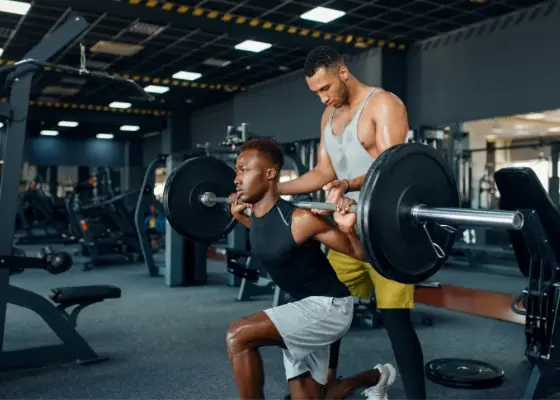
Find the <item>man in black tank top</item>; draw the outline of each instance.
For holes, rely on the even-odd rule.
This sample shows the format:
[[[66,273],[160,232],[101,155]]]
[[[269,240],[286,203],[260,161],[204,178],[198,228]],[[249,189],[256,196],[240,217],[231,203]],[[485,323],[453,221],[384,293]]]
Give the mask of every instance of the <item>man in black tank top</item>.
[[[378,364],[371,370],[335,382],[323,391],[323,386],[327,384],[330,345],[340,339],[350,327],[353,316],[353,298],[347,288],[338,278],[321,248],[321,244],[358,259],[364,259],[363,249],[355,231],[356,214],[347,212],[352,201],[348,199],[342,206],[342,210],[334,214],[335,225],[323,217],[306,210],[296,208],[290,203],[280,198],[277,187],[283,162],[282,150],[276,142],[268,139],[253,139],[244,144],[236,162],[236,193],[231,195],[231,210],[234,217],[250,229],[251,252],[266,269],[274,283],[297,300],[232,322],[227,332],[227,347],[241,399],[263,399],[264,371],[258,347],[277,346],[283,348],[284,365],[292,399],[316,399],[321,397],[342,399],[359,386],[367,388],[364,392],[370,400],[383,400],[387,398],[387,387],[393,383],[396,372],[390,364]],[[250,208],[250,217],[243,212]]]

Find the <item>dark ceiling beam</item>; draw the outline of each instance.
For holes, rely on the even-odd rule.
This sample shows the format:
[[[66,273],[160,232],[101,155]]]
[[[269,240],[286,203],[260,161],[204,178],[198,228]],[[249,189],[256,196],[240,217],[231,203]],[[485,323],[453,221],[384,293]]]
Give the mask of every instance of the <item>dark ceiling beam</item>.
[[[160,24],[172,24],[177,27],[194,28],[218,34],[225,34],[242,39],[251,39],[268,42],[286,47],[292,47],[313,48],[322,44],[326,44],[337,49],[342,53],[353,54],[364,50],[355,47],[345,41],[327,40],[322,37],[313,37],[310,30],[306,36],[301,34],[302,28],[299,29],[299,33],[290,34],[286,32],[288,25],[284,31],[280,32],[275,29],[265,29],[251,26],[250,22],[241,24],[235,22],[235,18],[227,22],[217,17],[212,19],[206,15],[197,16],[190,12],[180,13],[174,10],[167,11],[157,7],[148,7],[143,4],[132,5],[127,2],[108,0],[83,0],[78,3],[74,0],[35,0],[40,4],[71,6],[77,11],[104,12],[110,9],[110,14],[131,19],[139,18],[145,21]],[[246,18],[248,22],[252,18]]]
[[[128,125],[137,125],[141,127],[146,126],[159,126],[160,122],[162,128],[165,126],[167,118],[164,116],[157,116],[139,115],[116,112],[92,111],[70,109],[30,106],[28,117],[30,120],[53,121],[67,120],[76,121],[82,123],[98,123],[109,124],[117,126]]]

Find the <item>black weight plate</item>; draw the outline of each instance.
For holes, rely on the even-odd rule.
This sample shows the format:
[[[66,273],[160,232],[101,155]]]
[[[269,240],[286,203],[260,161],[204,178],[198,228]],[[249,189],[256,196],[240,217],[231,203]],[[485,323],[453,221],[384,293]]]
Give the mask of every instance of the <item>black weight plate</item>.
[[[453,245],[455,235],[432,223],[424,225],[414,224],[411,215],[411,207],[422,204],[428,207],[459,207],[459,195],[455,180],[447,162],[437,150],[430,146],[418,143],[394,145],[381,154],[373,163],[366,175],[359,198],[358,221],[361,238],[367,260],[377,272],[386,278],[403,283],[412,284],[422,282],[436,273],[443,264]],[[446,256],[439,259],[430,239],[441,247]]]
[[[476,360],[467,359],[443,358],[433,360],[427,363],[425,369],[427,378],[434,382],[448,387],[485,389],[500,386],[504,379],[504,370],[485,362]]]
[[[210,243],[229,233],[236,224],[230,212],[229,204],[218,203],[211,207],[204,206],[199,199],[204,192],[211,192],[220,197],[227,197],[235,191],[234,179],[235,171],[223,161],[215,157],[207,156],[202,156],[188,159],[175,168],[168,177],[165,186],[163,196],[163,204],[164,212],[171,227],[180,235],[192,241]]]

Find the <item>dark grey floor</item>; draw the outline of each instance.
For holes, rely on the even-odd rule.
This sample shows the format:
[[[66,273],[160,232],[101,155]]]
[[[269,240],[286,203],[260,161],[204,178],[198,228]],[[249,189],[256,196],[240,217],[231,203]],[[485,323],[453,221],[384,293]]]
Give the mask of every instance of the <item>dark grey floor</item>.
[[[0,376],[0,397],[7,399],[231,399],[238,398],[225,348],[224,334],[229,323],[236,318],[261,310],[271,305],[271,296],[248,303],[233,302],[237,290],[219,283],[197,288],[165,288],[162,278],[147,278],[145,267],[138,265],[101,268],[83,273],[79,266],[64,274],[53,276],[41,271],[29,271],[13,277],[12,283],[46,295],[51,287],[71,285],[100,284],[115,284],[123,289],[123,298],[95,305],[84,311],[79,322],[79,330],[97,351],[112,358],[109,362],[88,366],[71,365],[30,371],[11,372]],[[520,399],[528,374],[528,368],[524,361],[523,326],[420,306],[417,308],[429,312],[435,317],[435,326],[418,328],[426,360],[443,357],[464,357],[481,359],[502,367],[506,373],[506,380],[501,387],[489,390],[460,390],[447,388],[428,382],[429,397],[435,399]],[[345,375],[369,368],[380,362],[394,362],[387,334],[382,330],[354,329],[344,338],[341,355],[341,373]],[[53,343],[57,340],[38,316],[14,307],[8,310],[5,344],[8,349]],[[281,399],[286,392],[280,349],[270,348],[262,351],[266,373],[266,393],[268,398]],[[403,398],[402,386],[399,379],[390,393],[390,399]],[[226,271],[220,263],[213,263],[210,269],[217,272]],[[468,285],[465,274],[456,284]],[[452,280],[450,273],[439,277]],[[363,397],[358,392],[354,398]],[[212,277],[223,279],[219,274]]]

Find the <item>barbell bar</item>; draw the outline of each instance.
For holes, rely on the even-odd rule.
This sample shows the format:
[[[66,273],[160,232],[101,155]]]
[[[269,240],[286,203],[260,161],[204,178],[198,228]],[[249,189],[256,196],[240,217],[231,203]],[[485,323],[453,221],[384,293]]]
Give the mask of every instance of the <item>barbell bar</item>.
[[[357,229],[368,263],[380,274],[388,279],[409,284],[421,282],[429,278],[439,270],[451,252],[459,225],[512,230],[520,230],[523,225],[523,215],[517,211],[487,211],[459,208],[459,196],[455,179],[447,162],[437,150],[424,144],[412,143],[394,146],[382,153],[373,163],[366,174],[357,204],[352,207],[357,214]],[[186,160],[171,172],[164,187],[163,206],[168,222],[177,233],[190,240],[210,243],[229,233],[236,224],[229,207],[229,196],[236,191],[234,183],[235,171],[222,160],[208,155]],[[307,209],[336,210],[336,204],[317,202],[293,201],[295,206]]]
[[[501,228],[509,230],[520,230],[523,225],[523,214],[518,211],[484,211],[468,209],[454,208],[428,208],[420,205],[416,205],[410,210],[411,216],[416,223],[422,223],[430,221],[434,221],[443,224],[448,224],[495,228]],[[291,203],[296,207],[304,209],[313,209],[329,211],[336,211],[336,204],[331,203],[307,201],[292,201]],[[230,197],[219,197],[211,192],[205,192],[200,196],[200,200],[203,205],[207,207],[212,207],[219,203],[226,204],[230,204]],[[350,209],[350,212],[357,212],[357,205],[353,204]]]
[[[315,209],[329,211],[336,211],[336,204],[332,203],[319,202],[307,201],[290,201],[296,207],[304,209]],[[200,200],[203,205],[207,207],[212,207],[219,203],[226,204],[230,204],[229,197],[217,197],[214,193],[210,192],[205,192],[200,196]],[[350,212],[357,212],[357,207],[355,204],[350,207]]]

